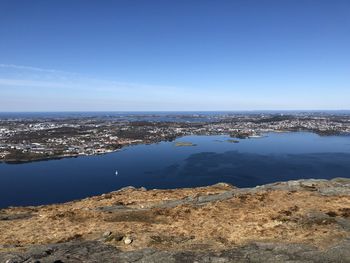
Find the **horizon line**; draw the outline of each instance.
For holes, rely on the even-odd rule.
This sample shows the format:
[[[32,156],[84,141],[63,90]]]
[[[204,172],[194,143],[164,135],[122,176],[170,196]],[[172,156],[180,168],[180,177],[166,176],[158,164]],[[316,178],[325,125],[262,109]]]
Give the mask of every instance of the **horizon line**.
[[[268,111],[273,112],[273,111],[277,112],[282,111],[287,111],[291,112],[296,111],[312,112],[317,111],[350,111],[350,109],[248,109],[246,110],[94,110],[96,111],[88,110],[66,110],[60,111],[50,110],[44,111],[46,110],[34,111],[0,111],[0,113],[89,113],[89,112],[93,113],[116,112],[248,112],[261,111],[259,112]]]

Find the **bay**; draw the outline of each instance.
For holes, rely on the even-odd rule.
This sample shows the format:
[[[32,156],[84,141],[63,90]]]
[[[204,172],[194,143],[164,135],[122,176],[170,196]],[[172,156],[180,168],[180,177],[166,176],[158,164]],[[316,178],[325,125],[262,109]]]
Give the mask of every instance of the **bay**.
[[[173,142],[163,142],[156,144],[131,146],[110,154],[34,162],[21,164],[0,163],[0,207],[59,203],[114,191],[126,186],[144,187],[148,189],[159,188],[157,189],[204,186],[224,182],[240,187],[251,187],[272,182],[308,178],[320,178],[329,179],[337,177],[350,177],[350,136],[331,136],[323,137],[309,132],[293,132],[291,133],[267,133],[263,138],[240,139],[238,143],[232,142],[230,136],[188,136],[180,138]],[[190,142],[195,146],[176,146],[176,142]]]

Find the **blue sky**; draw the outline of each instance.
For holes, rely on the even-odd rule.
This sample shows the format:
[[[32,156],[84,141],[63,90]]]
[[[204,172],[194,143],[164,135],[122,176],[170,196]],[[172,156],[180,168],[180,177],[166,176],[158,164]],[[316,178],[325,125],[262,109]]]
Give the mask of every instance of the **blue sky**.
[[[84,1],[74,0],[30,1],[0,0],[0,111],[41,111],[172,110],[239,110],[350,109],[350,1],[332,0],[264,0],[220,1],[198,0],[157,1],[147,0]]]

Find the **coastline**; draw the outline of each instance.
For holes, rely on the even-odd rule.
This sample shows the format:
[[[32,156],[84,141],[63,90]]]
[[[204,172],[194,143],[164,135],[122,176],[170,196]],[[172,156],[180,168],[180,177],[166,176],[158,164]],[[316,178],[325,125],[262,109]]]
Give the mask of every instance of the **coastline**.
[[[44,161],[57,160],[68,158],[75,158],[87,156],[92,156],[105,155],[105,154],[117,152],[129,146],[140,145],[145,145],[162,142],[168,141],[172,142],[179,138],[184,137],[181,135],[173,138],[172,140],[159,138],[151,141],[141,141],[124,144],[119,144],[118,148],[113,150],[109,150],[104,152],[87,154],[69,154],[63,155],[41,156],[36,158],[26,159],[0,159],[0,163],[11,164],[22,164],[27,163]],[[236,136],[238,137],[232,137],[230,133],[221,133],[219,132],[215,134],[204,134],[208,136],[214,135],[218,135],[229,136],[234,139],[259,139],[264,138],[266,133],[280,133],[303,132],[308,132],[316,134],[319,136],[350,136],[350,134],[345,134],[340,132],[332,134],[323,134],[319,132],[311,130],[270,130],[272,131],[267,131],[259,133],[255,135],[247,135],[244,137]],[[197,134],[190,134],[193,135],[204,135],[199,133]],[[182,145],[176,146],[181,147]],[[195,146],[194,144],[190,146]]]

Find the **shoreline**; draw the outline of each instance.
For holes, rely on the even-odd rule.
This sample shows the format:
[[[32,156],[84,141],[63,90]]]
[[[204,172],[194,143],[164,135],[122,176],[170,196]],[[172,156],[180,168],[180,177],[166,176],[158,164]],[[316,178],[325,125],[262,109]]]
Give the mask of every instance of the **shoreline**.
[[[0,165],[2,163],[11,165],[28,163],[45,161],[66,159],[67,158],[74,158],[90,156],[97,156],[117,152],[129,146],[141,145],[145,145],[168,141],[173,142],[177,139],[182,137],[194,135],[195,136],[201,136],[204,134],[192,134],[190,135],[184,135],[175,137],[173,140],[155,140],[151,142],[149,141],[136,142],[128,144],[123,145],[117,149],[99,153],[85,154],[79,154],[63,155],[53,156],[41,157],[30,159],[0,159]],[[259,133],[256,135],[250,135],[243,138],[238,136],[233,138],[229,133],[223,133],[204,135],[205,136],[228,136],[234,139],[261,139],[266,137],[265,134],[268,133],[275,133],[279,134],[284,133],[305,132],[309,132],[317,135],[321,137],[326,136],[350,136],[350,134],[339,133],[333,134],[324,134],[311,130],[278,130],[274,131],[270,131]],[[195,146],[194,144],[190,146]],[[181,147],[180,145],[176,147]]]

